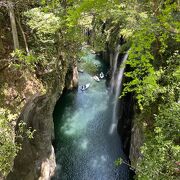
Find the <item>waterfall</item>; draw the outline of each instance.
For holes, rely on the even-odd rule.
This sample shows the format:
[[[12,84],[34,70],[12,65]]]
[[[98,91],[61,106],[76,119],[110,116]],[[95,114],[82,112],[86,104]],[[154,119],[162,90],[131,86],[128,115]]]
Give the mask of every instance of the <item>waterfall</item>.
[[[113,93],[115,82],[115,77],[117,66],[118,59],[119,55],[120,44],[119,43],[116,47],[114,56],[112,60],[112,64],[113,68],[111,81],[110,85],[111,83],[111,87],[110,89],[111,95]]]
[[[113,110],[112,125],[111,125],[109,133],[112,134],[117,126],[117,122],[118,124],[117,119],[118,121],[117,112],[117,107],[119,99],[120,98],[118,98],[121,92],[122,82],[124,72],[125,68],[125,65],[124,65],[128,57],[128,53],[126,53],[123,58],[122,61],[121,65],[123,66],[119,69],[119,70],[118,74],[116,78],[116,82],[114,79],[114,81],[116,84],[115,89],[114,104]]]

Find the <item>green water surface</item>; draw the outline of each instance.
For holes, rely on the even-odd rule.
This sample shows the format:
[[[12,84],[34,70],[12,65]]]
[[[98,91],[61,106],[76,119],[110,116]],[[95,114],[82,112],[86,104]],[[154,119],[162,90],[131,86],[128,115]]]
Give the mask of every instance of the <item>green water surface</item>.
[[[127,166],[123,165],[116,167],[114,163],[115,160],[120,157],[124,157],[119,136],[117,133],[109,134],[109,129],[112,122],[112,110],[113,102],[110,97],[106,85],[106,80],[104,79],[99,82],[94,81],[91,75],[85,72],[79,74],[79,87],[77,91],[67,92],[63,95],[57,104],[54,112],[55,134],[55,148],[57,165],[55,177],[52,179],[59,180],[129,180],[129,171]],[[98,64],[99,69],[106,71],[105,66],[97,59],[95,55],[89,54],[86,58],[94,63]],[[90,88],[83,92],[80,90],[80,86],[87,83],[90,83]]]

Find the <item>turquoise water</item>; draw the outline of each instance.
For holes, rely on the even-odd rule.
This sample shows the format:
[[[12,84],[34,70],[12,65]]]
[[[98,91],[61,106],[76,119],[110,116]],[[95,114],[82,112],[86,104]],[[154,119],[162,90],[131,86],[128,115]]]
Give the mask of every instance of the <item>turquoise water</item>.
[[[85,73],[79,73],[79,85],[91,83],[90,88],[83,92],[81,91],[79,86],[78,91],[67,92],[64,94],[57,104],[54,112],[55,134],[55,146],[57,166],[55,177],[52,179],[59,180],[124,180],[129,179],[129,171],[127,166],[123,165],[116,167],[114,162],[117,158],[121,157],[125,158],[122,151],[120,138],[117,133],[109,134],[109,129],[112,122],[112,107],[113,103],[108,92],[105,79],[104,79],[99,82],[94,81],[89,73],[83,72]],[[105,71],[104,66],[94,55],[89,55],[87,58],[98,64],[100,69]]]

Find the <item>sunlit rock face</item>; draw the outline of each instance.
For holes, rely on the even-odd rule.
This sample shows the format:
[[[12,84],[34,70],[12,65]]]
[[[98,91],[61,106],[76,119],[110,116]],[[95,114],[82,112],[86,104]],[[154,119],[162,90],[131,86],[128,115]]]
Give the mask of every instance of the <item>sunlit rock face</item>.
[[[66,80],[65,84],[67,85],[65,85],[68,90],[72,90],[73,88],[77,88],[78,84],[78,78],[79,80],[78,74],[78,70],[76,62],[74,62],[70,65],[69,66],[68,71],[66,76]]]
[[[32,179],[37,179],[40,177],[47,177],[43,179],[48,179],[52,175],[56,165],[55,162],[54,150],[51,144],[51,142],[53,135],[53,120],[52,122],[53,103],[55,106],[56,100],[56,96],[53,96],[53,98],[49,98],[45,95],[41,96],[37,94],[37,95],[28,102],[25,107],[21,115],[20,116],[19,120],[26,122],[28,127],[31,127],[37,131],[34,134],[34,139],[30,140],[31,139],[24,138],[22,142],[22,150],[18,154],[18,155],[15,159],[13,171],[9,175],[7,179],[17,180]]]
[[[22,146],[22,150],[20,151],[15,159],[14,164],[13,171],[8,175],[7,180],[34,180],[38,179],[43,180],[49,180],[54,173],[56,165],[55,158],[54,149],[52,145],[52,140],[54,137],[54,132],[53,113],[56,102],[59,98],[65,86],[65,82],[67,73],[67,62],[62,58],[58,65],[61,68],[55,70],[56,72],[51,78],[48,92],[44,95],[36,94],[32,97],[30,99],[25,106],[18,120],[26,123],[28,127],[31,127],[37,131],[34,134],[34,138],[32,139],[25,138],[21,140]],[[76,70],[74,70],[71,77],[77,76]],[[77,85],[77,79],[74,79],[74,84],[72,85]],[[81,146],[86,147],[86,143]]]

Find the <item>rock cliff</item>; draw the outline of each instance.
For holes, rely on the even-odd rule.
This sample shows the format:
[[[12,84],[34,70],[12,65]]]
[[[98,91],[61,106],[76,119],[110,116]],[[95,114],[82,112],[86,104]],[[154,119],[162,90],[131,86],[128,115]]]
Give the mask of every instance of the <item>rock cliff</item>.
[[[28,127],[32,127],[32,129],[35,129],[34,137],[33,139],[23,138],[22,142],[22,150],[20,151],[15,159],[14,164],[13,171],[8,175],[7,180],[37,180],[35,179],[43,180],[49,180],[53,174],[56,166],[54,150],[52,143],[54,136],[53,111],[56,103],[65,87],[65,83],[70,84],[67,88],[72,88],[77,86],[78,81],[78,77],[77,68],[75,64],[70,67],[73,68],[68,70],[68,66],[66,61],[62,58],[59,62],[58,67],[51,75],[51,84],[48,89],[47,93],[43,95],[38,93],[31,97],[24,107],[19,117],[18,122],[22,121],[26,123]],[[72,78],[67,78],[67,74],[69,76]]]

